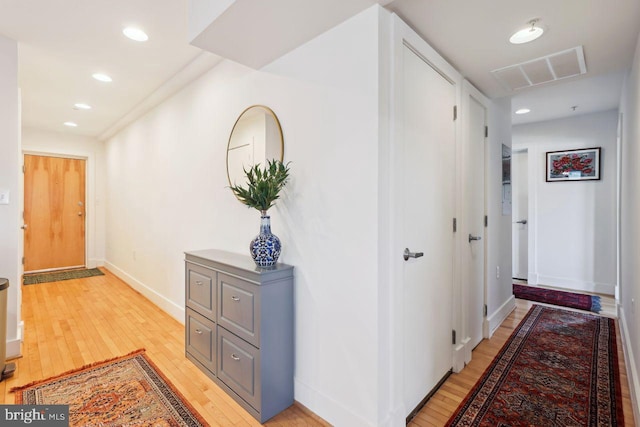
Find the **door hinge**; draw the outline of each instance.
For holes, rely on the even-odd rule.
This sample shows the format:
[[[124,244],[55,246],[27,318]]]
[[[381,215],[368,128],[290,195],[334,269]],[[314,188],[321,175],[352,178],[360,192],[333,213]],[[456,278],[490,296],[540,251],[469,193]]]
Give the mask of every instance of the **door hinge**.
[[[488,136],[488,126],[485,126],[485,138],[489,137]]]
[[[453,218],[453,231],[454,233],[457,232],[457,219],[455,218]]]
[[[484,226],[487,227],[488,227],[488,217],[486,214],[484,217]]]
[[[25,173],[26,173],[26,168],[24,164],[22,167],[22,172]]]
[[[488,309],[486,303],[483,308],[483,314],[486,318],[488,311]]]
[[[24,266],[25,262],[25,257],[22,257],[22,263]]]
[[[454,330],[452,330],[452,344],[456,344],[456,331]]]
[[[453,119],[454,121],[457,120],[457,105],[454,105],[453,108]]]

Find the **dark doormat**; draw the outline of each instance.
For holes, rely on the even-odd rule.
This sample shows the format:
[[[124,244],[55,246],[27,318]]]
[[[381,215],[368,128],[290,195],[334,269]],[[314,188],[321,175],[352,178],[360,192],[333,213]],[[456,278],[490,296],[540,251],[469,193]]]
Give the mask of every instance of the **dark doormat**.
[[[65,271],[42,273],[23,275],[23,284],[27,285],[75,279],[104,275],[97,267],[92,269],[82,269]]]

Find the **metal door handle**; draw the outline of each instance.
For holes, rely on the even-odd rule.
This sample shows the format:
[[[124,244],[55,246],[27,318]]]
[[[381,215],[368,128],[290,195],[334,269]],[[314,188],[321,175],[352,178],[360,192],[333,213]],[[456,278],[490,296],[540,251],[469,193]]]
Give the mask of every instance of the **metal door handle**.
[[[240,359],[240,357],[238,357],[235,353],[232,353],[230,357],[234,360],[237,361],[241,360]]]
[[[78,216],[82,216],[83,214],[83,212],[78,212]]]
[[[21,229],[25,230],[29,227],[28,226],[27,224],[23,224],[21,227]]]
[[[240,301],[240,298],[234,295],[232,295],[231,298],[232,300],[237,302]]]
[[[468,240],[470,241],[468,242],[477,241],[481,240],[481,237],[479,236],[474,236],[471,234],[469,234]]]
[[[520,220],[513,223],[522,224],[527,224],[527,220],[526,219],[522,219],[524,220]]]
[[[409,252],[411,251],[407,248],[404,249],[403,256],[404,260],[406,261],[410,258],[418,258],[424,256],[424,253],[422,252]]]

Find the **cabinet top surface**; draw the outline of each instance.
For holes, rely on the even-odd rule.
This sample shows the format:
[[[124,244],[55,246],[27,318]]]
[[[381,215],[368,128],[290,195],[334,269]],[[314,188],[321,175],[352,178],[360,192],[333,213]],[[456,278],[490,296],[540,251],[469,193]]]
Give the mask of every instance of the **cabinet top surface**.
[[[260,274],[270,272],[290,270],[294,267],[286,264],[278,263],[272,267],[258,267],[250,256],[216,249],[205,249],[207,250],[186,251],[185,253],[187,261],[197,261],[192,258],[194,257],[225,265]]]

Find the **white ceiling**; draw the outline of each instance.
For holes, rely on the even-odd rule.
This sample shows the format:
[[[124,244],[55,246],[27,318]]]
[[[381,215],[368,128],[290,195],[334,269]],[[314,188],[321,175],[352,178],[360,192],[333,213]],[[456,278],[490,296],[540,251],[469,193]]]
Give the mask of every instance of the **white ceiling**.
[[[233,32],[240,28],[245,40],[259,41],[281,54],[292,48],[291,39],[298,35],[299,43],[337,24],[350,15],[376,2],[397,13],[478,88],[490,97],[514,96],[513,107],[528,102],[533,113],[517,120],[543,120],[565,114],[567,106],[579,105],[576,114],[616,107],[624,69],[629,68],[640,28],[640,0],[540,0],[525,2],[509,0],[364,0],[250,0],[224,0],[233,7],[221,14],[219,39],[229,40],[220,47],[228,50],[234,40]],[[19,42],[19,79],[21,88],[24,126],[106,138],[218,61],[219,57],[188,44],[188,0],[0,0],[0,33]],[[583,46],[588,71],[584,77],[510,93],[500,86],[490,72],[495,69],[576,47]],[[532,18],[539,18],[546,31],[543,37],[529,44],[517,46],[508,43],[508,37]],[[122,27],[135,23],[149,33],[150,40],[142,44],[130,41],[121,34]],[[95,71],[107,72],[115,80],[109,84],[96,82],[90,76]],[[285,32],[264,30],[277,27],[281,16],[294,24]],[[75,102],[87,102],[95,107],[90,111],[73,110]],[[251,3],[271,5],[271,10],[258,13]],[[77,122],[79,128],[65,128],[62,123],[69,120]],[[291,6],[300,2],[308,6],[301,13]],[[271,59],[266,57],[253,59],[258,63]],[[331,13],[320,13],[321,8],[330,9]],[[219,0],[190,0],[200,3]],[[251,51],[251,43],[244,48]]]

